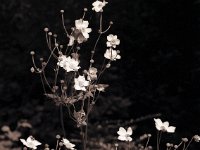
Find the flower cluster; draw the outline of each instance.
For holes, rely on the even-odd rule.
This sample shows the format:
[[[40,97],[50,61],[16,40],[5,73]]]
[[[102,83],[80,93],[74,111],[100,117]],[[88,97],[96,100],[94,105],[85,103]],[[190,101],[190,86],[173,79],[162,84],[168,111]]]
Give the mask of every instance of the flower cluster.
[[[35,149],[33,150],[37,149],[38,146],[42,144],[43,143],[41,143],[34,138],[32,137],[34,136],[29,136],[26,140],[24,139],[20,139],[21,143],[22,142],[25,147],[32,149]],[[60,149],[58,150],[60,150],[63,145],[69,150],[75,150],[75,145],[71,143],[68,139],[64,138],[63,137],[60,141],[60,136],[58,135],[56,136],[57,140],[58,138],[57,143],[59,142],[59,145],[56,146],[56,150]]]
[[[47,60],[43,58],[40,59],[41,67],[36,66],[35,56],[35,52],[31,50],[31,54],[33,62],[33,67],[31,67],[31,72],[40,74],[41,79],[44,90],[46,96],[54,101],[58,105],[66,106],[69,111],[70,116],[76,123],[77,127],[87,126],[88,122],[88,117],[96,102],[98,96],[100,92],[105,92],[105,89],[110,85],[101,83],[101,79],[106,69],[107,69],[111,66],[111,62],[116,60],[121,59],[120,51],[115,49],[120,43],[117,35],[111,34],[107,34],[113,23],[111,20],[107,28],[103,29],[102,18],[103,10],[108,3],[104,0],[97,0],[92,3],[92,9],[94,12],[99,14],[99,24],[97,29],[93,29],[90,21],[86,18],[87,8],[84,9],[83,16],[76,20],[73,27],[69,29],[66,28],[64,14],[64,10],[61,10],[62,25],[65,33],[67,35],[64,41],[67,43],[62,43],[58,39],[58,35],[53,33],[47,28],[44,29],[46,36],[47,45],[50,51],[50,54]],[[90,32],[96,32],[98,38],[89,45],[93,45],[93,48],[89,49],[90,53],[89,60],[88,64],[82,63],[82,55],[86,49],[83,45],[87,42],[90,37]],[[107,47],[106,49],[101,49],[103,56],[101,56],[104,60],[102,65],[97,64],[99,60],[95,60],[93,56],[97,54],[96,48],[97,49],[100,39],[103,36],[107,37],[107,41],[103,41]],[[53,67],[53,73],[51,74],[51,78],[47,76]],[[27,142],[29,143],[31,138],[29,138]],[[67,140],[62,140],[66,143],[67,143]]]
[[[141,141],[147,139],[145,144],[143,145],[140,144],[136,145],[136,141],[131,142],[133,143],[129,143],[133,140],[131,136],[133,131],[131,127],[128,127],[127,131],[126,129],[122,127],[121,126],[117,132],[118,136],[118,140],[128,142],[128,145],[125,147],[128,147],[128,149],[135,149],[148,150],[152,150],[152,146],[148,146],[151,136],[151,134],[145,134],[138,139]],[[157,137],[157,150],[161,149],[160,148],[161,134],[162,132],[173,133],[175,132],[176,127],[172,126],[169,126],[169,122],[168,121],[162,122],[161,119],[157,118],[154,118],[155,126],[158,132]],[[183,149],[183,150],[187,150],[189,147],[192,141],[198,142],[200,141],[200,137],[199,135],[195,135],[190,139],[192,140],[188,140],[188,138],[182,138],[180,143],[179,144],[167,143],[166,142],[166,146],[167,150],[173,149],[176,150],[180,148],[182,145]],[[119,146],[124,146],[117,144],[116,148],[117,150]]]
[[[111,61],[115,61],[117,59],[121,59],[121,56],[119,55],[120,51],[119,50],[115,50],[112,48],[116,48],[116,46],[120,44],[120,41],[117,37],[117,35],[113,35],[111,34],[107,36],[107,40],[108,40],[106,44],[108,45],[106,46],[110,49],[107,49],[104,55],[104,56],[106,59],[110,59]]]

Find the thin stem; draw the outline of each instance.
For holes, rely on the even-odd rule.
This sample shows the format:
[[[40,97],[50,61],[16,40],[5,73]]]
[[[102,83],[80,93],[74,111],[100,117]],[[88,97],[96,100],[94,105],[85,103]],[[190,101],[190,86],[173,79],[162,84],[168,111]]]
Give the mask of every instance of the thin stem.
[[[61,125],[63,132],[64,137],[66,137],[65,126],[64,128],[64,123],[63,118],[64,120],[63,115],[63,108],[61,104],[60,109],[60,117]]]
[[[128,150],[130,150],[130,141],[128,141]]]
[[[59,149],[58,148],[59,142],[59,138],[56,143],[56,149],[55,150]]]
[[[185,149],[186,150],[187,150],[187,149],[193,140],[193,136],[187,145]]]
[[[144,150],[145,149],[146,149],[150,140],[150,136],[148,136],[147,142],[146,142]]]
[[[66,34],[67,34],[67,37],[69,37],[69,35],[65,26],[64,20],[64,16],[62,12],[61,16],[62,18],[62,24]]]
[[[103,16],[102,18],[102,13],[101,11],[100,18],[100,28],[99,26],[100,30],[99,28],[100,34],[102,31],[102,20]]]
[[[160,132],[162,131],[157,131],[157,150],[159,150],[160,140]]]

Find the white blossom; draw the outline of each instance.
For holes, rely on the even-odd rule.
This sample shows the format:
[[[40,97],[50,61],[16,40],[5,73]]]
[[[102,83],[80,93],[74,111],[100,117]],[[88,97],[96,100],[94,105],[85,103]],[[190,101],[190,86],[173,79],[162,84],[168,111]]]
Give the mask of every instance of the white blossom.
[[[174,133],[176,128],[177,127],[171,126],[169,126],[169,122],[168,121],[162,122],[161,119],[157,118],[159,119],[155,119],[154,117],[155,125],[157,130],[160,131],[171,133]]]
[[[28,140],[20,139],[20,140],[23,144],[24,145],[29,148],[33,149],[37,149],[37,146],[40,145],[41,145],[41,143],[33,138],[34,137],[30,136],[26,139]]]
[[[195,141],[195,142],[199,142],[200,140],[200,136],[198,135],[194,135],[194,137],[193,137]]]
[[[116,48],[116,46],[120,44],[120,40],[116,37],[118,36],[116,35],[111,34],[107,36],[107,40],[108,40],[106,44],[107,44],[107,47],[111,47]]]
[[[102,12],[103,11],[103,7],[109,2],[107,2],[104,0],[103,1],[103,2],[98,0],[96,1],[92,4],[93,8],[91,9],[97,12]]]
[[[79,76],[79,77],[74,79],[75,83],[74,87],[77,91],[78,90],[86,91],[86,87],[89,85],[89,81],[85,80],[85,77],[80,75]]]
[[[119,140],[124,141],[132,141],[132,138],[130,137],[132,134],[132,128],[130,127],[128,127],[127,131],[122,127],[120,127],[117,133],[118,133],[119,136],[118,137]]]
[[[69,139],[63,138],[62,143],[63,141],[63,146],[64,144],[66,148],[72,150],[74,150],[75,145],[69,142],[71,141],[67,140]]]
[[[89,22],[82,19],[78,19],[80,20],[75,20],[75,25],[76,29],[80,31],[82,34],[84,38],[88,39],[89,37],[89,33],[93,30],[90,28],[88,28],[89,24]]]
[[[60,55],[62,56],[59,56],[57,65],[58,65],[68,72],[72,71],[76,71],[81,67],[77,65],[79,65],[79,61],[76,59],[69,57],[71,56],[66,57],[65,55]]]
[[[110,48],[109,50],[108,48],[104,54],[104,57],[107,59],[109,59],[113,61],[115,61],[117,59],[121,59],[121,56],[119,55],[117,50],[114,50]]]

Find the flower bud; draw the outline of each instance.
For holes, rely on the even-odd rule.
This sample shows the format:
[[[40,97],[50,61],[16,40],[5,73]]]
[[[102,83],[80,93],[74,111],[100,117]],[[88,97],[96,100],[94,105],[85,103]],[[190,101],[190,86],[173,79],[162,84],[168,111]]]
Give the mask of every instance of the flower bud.
[[[90,63],[94,63],[94,60],[92,59],[91,58]]]
[[[48,32],[48,35],[51,36],[52,36],[52,32]]]
[[[110,68],[111,64],[109,62],[106,66],[106,68]]]
[[[58,47],[60,45],[57,43],[55,43],[55,47]]]
[[[60,10],[61,13],[64,13],[64,10]]]
[[[50,30],[46,27],[45,29],[44,27],[44,31],[47,32]]]
[[[30,70],[33,74],[35,71],[34,66],[33,68],[32,66]]]
[[[56,139],[60,139],[62,137],[60,135],[56,135]]]
[[[182,138],[182,141],[186,143],[187,141],[188,143],[188,139],[186,138]]]
[[[33,51],[30,52],[31,55],[35,55],[35,52]]]

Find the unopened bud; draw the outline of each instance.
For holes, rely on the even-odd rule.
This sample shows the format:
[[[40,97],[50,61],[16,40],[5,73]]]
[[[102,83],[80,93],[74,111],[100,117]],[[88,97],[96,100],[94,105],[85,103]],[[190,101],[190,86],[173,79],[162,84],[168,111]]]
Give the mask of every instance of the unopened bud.
[[[110,21],[110,25],[114,24],[113,23],[113,21]]]
[[[61,50],[63,47],[63,45],[60,45]]]
[[[33,68],[32,66],[30,70],[33,74],[35,71],[34,66]]]
[[[64,13],[64,10],[60,10],[61,13]]]
[[[183,143],[184,142],[188,142],[188,139],[186,138],[182,138]]]
[[[174,145],[174,148],[177,149],[178,147],[178,145]]]
[[[52,36],[52,32],[48,32],[48,35],[51,36]]]
[[[60,139],[62,137],[60,135],[56,135],[56,139]]]
[[[57,38],[57,34],[52,35],[56,38]]]
[[[58,47],[60,45],[57,43],[55,43],[55,47]]]
[[[47,32],[50,30],[46,27],[45,29],[44,27],[44,31]]]
[[[35,55],[35,52],[33,51],[30,52],[31,55]]]
[[[94,63],[94,60],[92,59],[91,58],[90,63]]]
[[[86,8],[84,8],[85,13],[87,11],[89,10]]]
[[[110,68],[111,64],[109,62],[106,66],[106,68]]]

